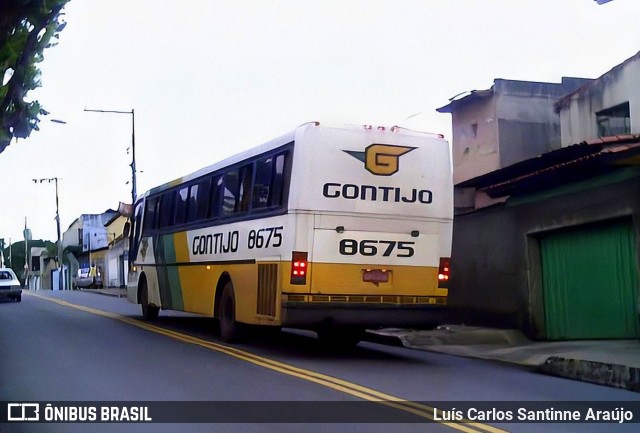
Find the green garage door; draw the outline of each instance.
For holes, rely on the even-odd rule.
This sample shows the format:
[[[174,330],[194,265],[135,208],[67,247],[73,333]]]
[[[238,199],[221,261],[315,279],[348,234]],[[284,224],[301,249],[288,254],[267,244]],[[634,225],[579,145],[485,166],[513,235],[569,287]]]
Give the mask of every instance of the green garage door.
[[[633,227],[629,220],[617,221],[556,231],[544,236],[541,241],[542,267],[546,333],[548,339],[576,339],[633,338],[640,336],[637,307],[638,297],[638,278]]]

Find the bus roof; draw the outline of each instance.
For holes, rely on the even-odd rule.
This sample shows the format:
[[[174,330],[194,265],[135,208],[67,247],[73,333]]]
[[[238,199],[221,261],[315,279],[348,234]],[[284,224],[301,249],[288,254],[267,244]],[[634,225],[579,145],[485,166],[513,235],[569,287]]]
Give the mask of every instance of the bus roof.
[[[293,130],[286,133],[264,143],[231,156],[191,173],[160,185],[153,188],[140,195],[139,198],[158,193],[198,178],[207,174],[237,163],[252,157],[284,145],[293,142],[298,134],[309,128],[313,128],[318,127],[330,129],[353,130],[371,130],[401,132],[406,135],[417,136],[425,136],[442,139],[445,137],[441,134],[416,131],[398,126],[389,127],[365,125],[324,125],[320,126],[320,122],[314,121],[301,124]]]

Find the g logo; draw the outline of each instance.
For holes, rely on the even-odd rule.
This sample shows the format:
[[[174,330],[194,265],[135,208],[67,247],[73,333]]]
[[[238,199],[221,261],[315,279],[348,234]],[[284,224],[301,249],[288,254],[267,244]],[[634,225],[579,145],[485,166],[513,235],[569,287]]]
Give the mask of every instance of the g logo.
[[[359,160],[365,162],[365,168],[374,175],[385,176],[390,176],[399,171],[399,157],[415,149],[415,147],[398,146],[379,144],[372,144],[365,149],[365,152],[344,151]]]

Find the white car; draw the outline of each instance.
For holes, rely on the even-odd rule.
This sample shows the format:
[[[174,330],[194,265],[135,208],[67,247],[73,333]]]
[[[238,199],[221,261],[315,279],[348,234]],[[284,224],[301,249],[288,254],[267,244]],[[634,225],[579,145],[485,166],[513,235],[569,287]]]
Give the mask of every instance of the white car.
[[[0,298],[13,298],[17,302],[21,302],[21,284],[13,270],[9,268],[0,268]]]

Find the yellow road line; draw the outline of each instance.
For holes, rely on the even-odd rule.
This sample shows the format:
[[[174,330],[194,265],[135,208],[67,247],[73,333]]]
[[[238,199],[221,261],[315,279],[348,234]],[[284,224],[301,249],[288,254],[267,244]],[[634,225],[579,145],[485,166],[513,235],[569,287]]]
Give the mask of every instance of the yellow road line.
[[[434,408],[426,405],[406,400],[337,378],[270,359],[236,348],[209,341],[121,315],[80,305],[57,299],[24,292],[29,295],[92,314],[116,320],[152,332],[170,337],[183,342],[196,345],[228,355],[280,373],[306,380],[364,400],[371,401],[427,419],[466,433],[488,432],[493,433],[505,433],[506,431],[486,424],[471,422],[447,422],[434,420]]]

